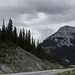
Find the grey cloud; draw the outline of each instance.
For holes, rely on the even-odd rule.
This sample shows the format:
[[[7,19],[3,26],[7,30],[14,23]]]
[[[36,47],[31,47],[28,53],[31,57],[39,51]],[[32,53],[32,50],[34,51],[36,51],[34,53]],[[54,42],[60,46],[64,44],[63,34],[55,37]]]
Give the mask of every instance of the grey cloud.
[[[8,18],[12,18],[14,22],[14,25],[16,25],[18,27],[18,26],[23,26],[24,27],[25,26],[25,27],[31,27],[33,29],[34,26],[37,31],[40,32],[39,34],[41,34],[42,38],[44,38],[46,36],[50,34],[53,32],[52,27],[49,30],[48,27],[53,26],[54,25],[58,27],[59,24],[63,23],[64,25],[66,22],[72,22],[72,21],[75,21],[75,1],[74,0],[7,0],[7,1],[6,0],[0,0],[0,24],[2,24],[2,19],[5,18],[6,22],[8,21]],[[38,13],[43,13],[43,15],[42,15],[41,17],[38,16]],[[42,16],[45,16],[45,17],[42,17]],[[37,29],[37,26],[39,26]],[[42,17],[42,19],[40,19]],[[27,24],[27,22],[29,23]],[[43,30],[42,30],[43,27]],[[43,18],[45,18],[43,19]],[[31,24],[31,23],[33,23]],[[39,27],[41,27],[39,28]],[[29,16],[28,15],[29,15]],[[40,29],[40,30],[39,30]]]
[[[20,1],[16,0],[8,0],[8,2],[7,2],[4,0],[3,5],[1,3],[0,8],[3,8],[1,9],[0,10],[3,11],[9,11],[7,10],[17,13],[15,12],[20,13],[25,13],[38,12],[43,12],[53,14],[58,13],[56,14],[61,13],[68,10],[72,7],[72,5],[70,1],[71,0],[65,0],[67,1],[63,0],[36,0],[38,1],[34,0],[18,0]],[[2,1],[3,0],[1,0],[1,1]]]
[[[58,14],[62,14],[69,11],[70,10],[74,7],[74,3],[75,3],[73,0],[72,1],[68,0],[64,1],[66,0],[36,0],[38,1],[34,0],[7,0],[9,1],[2,0],[4,1],[1,0],[0,3],[1,4],[0,7],[0,12],[2,12],[3,14],[3,11],[6,15],[10,14],[8,15],[13,15],[14,13],[14,16],[17,14],[32,13],[34,13],[32,14],[39,12],[41,12],[49,14],[54,14],[52,15]]]
[[[67,2],[70,0],[66,1],[62,0],[42,0],[39,2],[40,1],[36,1],[35,6],[36,4],[36,10],[40,12],[43,12],[51,14],[56,14],[63,13],[68,10],[72,7],[70,3],[71,2]]]

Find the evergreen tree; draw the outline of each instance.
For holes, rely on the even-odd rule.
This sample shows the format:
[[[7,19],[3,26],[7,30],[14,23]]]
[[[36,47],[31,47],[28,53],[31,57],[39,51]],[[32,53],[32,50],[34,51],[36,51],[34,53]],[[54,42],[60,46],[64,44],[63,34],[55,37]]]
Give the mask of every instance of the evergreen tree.
[[[34,49],[36,49],[35,40],[34,38],[33,40],[33,45]]]
[[[6,36],[5,31],[4,18],[3,20],[2,31],[1,37],[3,42],[4,40],[5,42],[6,37],[5,34]]]
[[[34,44],[34,40],[32,35],[32,47]]]
[[[13,36],[13,42],[16,43],[17,43],[17,31],[16,27],[14,27]]]
[[[28,30],[27,39],[28,45],[28,49],[26,50],[30,51],[31,49],[31,35],[30,30]]]
[[[23,47],[22,42],[22,30],[20,30],[19,37],[19,41],[18,39],[19,43],[19,46],[22,47]]]
[[[31,49],[33,53],[35,50],[35,40],[34,40],[32,35],[32,39],[31,42],[32,40],[31,45]]]
[[[25,32],[23,27],[23,43],[25,40]]]
[[[38,38],[37,45],[38,47],[39,43],[40,45],[39,40]]]
[[[0,42],[2,39],[1,35],[2,33],[0,28],[0,30]]]
[[[26,29],[25,41],[25,50],[28,50],[28,35],[26,34],[28,34]]]
[[[27,31],[26,29],[26,34],[25,38],[26,44],[28,39]]]
[[[30,45],[31,43],[31,33],[29,29],[28,34],[28,41]]]
[[[6,39],[8,42],[9,38],[9,34],[8,27],[6,27]]]
[[[45,54],[44,53],[44,49],[43,51],[42,47],[40,43],[37,47],[37,51],[36,54],[39,58],[43,59],[43,58]]]
[[[12,39],[12,35],[13,27],[11,18],[9,19],[8,28],[8,38],[11,42],[13,38]]]
[[[25,31],[23,27],[23,34],[22,32],[23,37],[23,41],[22,39],[23,43],[23,47],[25,50]]]

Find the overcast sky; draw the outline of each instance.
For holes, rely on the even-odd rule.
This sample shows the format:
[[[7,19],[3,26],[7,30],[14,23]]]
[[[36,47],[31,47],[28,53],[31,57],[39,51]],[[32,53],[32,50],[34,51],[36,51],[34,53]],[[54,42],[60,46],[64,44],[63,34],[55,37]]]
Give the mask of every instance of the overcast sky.
[[[16,25],[18,29],[25,27],[23,28],[27,29],[30,29],[32,33],[32,36],[33,34],[35,39],[40,39],[40,41],[42,41],[47,37],[56,31],[62,26],[66,25],[75,26],[75,0],[0,0],[0,26],[1,28],[3,17],[5,20],[6,26],[8,22],[9,17],[10,18],[13,20],[13,24],[15,27]]]

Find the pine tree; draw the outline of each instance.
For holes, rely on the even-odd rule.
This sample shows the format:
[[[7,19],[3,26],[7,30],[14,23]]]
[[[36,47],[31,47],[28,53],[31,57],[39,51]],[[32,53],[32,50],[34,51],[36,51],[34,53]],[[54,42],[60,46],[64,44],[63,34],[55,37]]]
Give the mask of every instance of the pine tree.
[[[17,43],[17,31],[16,27],[14,27],[13,36],[13,42],[16,43]]]
[[[25,50],[28,50],[28,33],[26,29],[25,41]]]
[[[6,27],[6,39],[8,42],[9,38],[9,34],[8,27]]]
[[[5,41],[6,38],[5,29],[4,18],[3,20],[2,31],[1,35],[2,41]]]
[[[26,29],[26,34],[25,39],[27,44],[28,36],[27,31]]]
[[[35,50],[36,52],[35,40],[32,35],[32,39],[31,42],[32,40],[31,45],[31,51],[34,55],[36,53]]]
[[[32,41],[31,39],[32,43],[32,47],[34,44],[34,40],[32,35]]]
[[[28,30],[28,34],[27,35],[29,36],[27,36],[28,48],[27,50],[30,52],[31,48],[31,35],[30,30]]]
[[[39,40],[38,38],[37,45],[38,47],[39,43],[40,45]]]
[[[34,49],[36,49],[35,40],[34,38],[33,40],[33,45]]]
[[[23,47],[22,42],[22,38],[23,40],[22,35],[22,30],[20,30],[19,36],[19,40],[18,40],[20,48],[21,47]]]
[[[34,40],[32,35],[32,39],[31,42],[32,40],[31,45],[31,50],[33,50],[32,53],[34,50]]]
[[[13,38],[12,39],[12,35],[13,27],[11,18],[9,19],[8,28],[8,38],[11,42]]]
[[[23,27],[23,34],[22,32],[23,37],[23,41],[22,39],[23,43],[23,47],[25,50],[25,31]]]
[[[2,33],[0,28],[0,30],[0,42],[2,39],[1,35]]]
[[[23,27],[23,43],[25,40],[25,32]]]
[[[43,51],[42,47],[40,43],[37,47],[37,51],[36,54],[39,58],[43,59],[44,53],[44,49]]]

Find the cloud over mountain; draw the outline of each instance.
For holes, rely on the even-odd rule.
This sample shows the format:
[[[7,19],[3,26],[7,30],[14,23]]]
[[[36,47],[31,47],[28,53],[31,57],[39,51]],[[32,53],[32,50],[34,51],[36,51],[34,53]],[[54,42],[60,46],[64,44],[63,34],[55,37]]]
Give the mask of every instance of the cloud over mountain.
[[[0,0],[0,24],[2,24],[2,19],[5,18],[7,24],[8,17],[9,18],[11,17],[14,23],[12,23],[18,27],[18,28],[22,28],[22,26],[26,28],[24,29],[31,29],[33,35],[36,35],[34,36],[37,40],[40,36],[41,41],[42,40],[46,37],[43,36],[46,34],[45,32],[51,33],[50,34],[54,32],[60,27],[66,24],[74,26],[75,22],[75,1],[73,0],[36,0],[38,1],[34,0],[7,0],[9,1],[4,0]],[[50,32],[48,31],[46,30],[50,30]],[[38,38],[37,36],[38,34]]]

